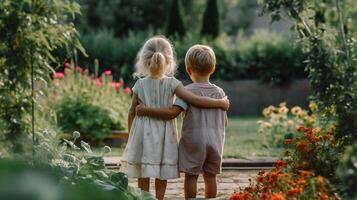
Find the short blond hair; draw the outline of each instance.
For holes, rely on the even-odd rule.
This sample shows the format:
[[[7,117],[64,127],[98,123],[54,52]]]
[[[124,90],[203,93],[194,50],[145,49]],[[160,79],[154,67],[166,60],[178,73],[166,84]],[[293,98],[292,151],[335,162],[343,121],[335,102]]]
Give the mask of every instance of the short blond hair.
[[[163,75],[170,76],[174,75],[177,69],[176,63],[174,57],[174,51],[172,46],[169,40],[163,36],[154,36],[145,42],[143,46],[138,53],[137,57],[137,61],[135,65],[136,70],[135,75],[138,77],[144,77],[150,75],[152,72],[161,71],[163,72]]]
[[[216,57],[214,52],[212,48],[206,45],[202,45],[198,44],[191,47],[190,47],[186,54],[185,59],[185,63],[186,67],[191,69],[192,71],[201,75],[207,75],[211,74],[214,70],[216,66]]]

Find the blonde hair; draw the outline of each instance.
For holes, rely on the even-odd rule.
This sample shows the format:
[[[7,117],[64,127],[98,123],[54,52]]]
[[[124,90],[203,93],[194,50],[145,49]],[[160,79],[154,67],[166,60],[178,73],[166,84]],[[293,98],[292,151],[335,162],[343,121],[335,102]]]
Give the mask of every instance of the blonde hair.
[[[174,57],[174,53],[173,48],[169,40],[162,36],[154,36],[145,42],[143,46],[138,53],[137,57],[137,61],[135,67],[136,69],[135,76],[140,77],[144,77],[154,73],[162,73],[167,76],[173,76],[177,70],[176,63]]]
[[[216,63],[216,59],[215,54],[212,48],[206,45],[199,45],[199,44],[191,47],[187,52],[185,58],[185,66],[189,68],[194,72],[205,76],[210,74],[214,71]]]

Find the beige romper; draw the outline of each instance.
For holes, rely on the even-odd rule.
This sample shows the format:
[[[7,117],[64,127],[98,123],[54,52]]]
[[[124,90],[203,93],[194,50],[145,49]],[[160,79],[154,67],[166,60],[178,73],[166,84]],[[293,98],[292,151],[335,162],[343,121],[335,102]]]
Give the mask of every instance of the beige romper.
[[[195,175],[202,173],[219,174],[221,171],[222,158],[225,132],[225,118],[226,114],[224,110],[220,109],[203,109],[188,105],[180,99],[178,98],[174,104],[181,107],[185,110],[183,120],[181,138],[179,144],[179,171]],[[220,99],[225,96],[224,90],[213,84],[192,83],[194,84],[187,85],[185,88],[200,96],[205,96]]]

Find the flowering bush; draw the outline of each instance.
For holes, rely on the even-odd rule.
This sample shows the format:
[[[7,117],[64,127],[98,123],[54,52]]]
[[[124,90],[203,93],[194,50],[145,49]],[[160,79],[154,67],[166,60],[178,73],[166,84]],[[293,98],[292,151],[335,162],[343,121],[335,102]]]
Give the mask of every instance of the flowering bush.
[[[257,122],[258,126],[258,133],[263,134],[267,142],[267,146],[282,147],[284,146],[284,139],[292,139],[298,133],[297,128],[301,126],[312,127],[317,127],[322,124],[329,125],[333,122],[327,122],[321,121],[318,115],[318,108],[316,103],[312,102],[309,104],[310,112],[305,110],[298,106],[293,107],[289,110],[287,107],[285,101],[277,107],[271,105],[263,110],[262,114],[265,118],[265,120],[260,120]]]
[[[251,182],[250,186],[239,192],[235,193],[230,196],[230,200],[253,200],[257,199],[264,200],[268,200],[303,199],[338,199],[338,197],[333,193],[333,189],[330,184],[328,180],[321,176],[315,175],[312,171],[300,170],[295,172],[290,170],[288,164],[282,160],[278,160],[274,169],[268,172],[264,171],[260,171],[256,177],[254,182]]]
[[[296,130],[300,133],[293,139],[286,139],[285,144],[287,145],[287,149],[286,156],[289,156],[291,158],[290,165],[294,170],[308,170],[312,171],[316,174],[329,178],[331,180],[335,180],[335,172],[338,165],[340,156],[342,149],[340,140],[336,140],[334,136],[335,127],[333,126],[328,130],[323,131],[320,127],[314,128],[308,128],[300,127]]]
[[[64,72],[57,72],[52,74],[53,80],[48,90],[48,95],[47,103],[57,112],[57,123],[62,130],[68,133],[78,130],[87,136],[91,136],[94,139],[101,139],[112,130],[124,130],[126,127],[126,121],[127,111],[130,104],[130,98],[131,89],[124,86],[123,82],[114,82],[110,71],[106,69],[100,77],[96,78],[88,75],[88,71],[78,66],[66,62]]]

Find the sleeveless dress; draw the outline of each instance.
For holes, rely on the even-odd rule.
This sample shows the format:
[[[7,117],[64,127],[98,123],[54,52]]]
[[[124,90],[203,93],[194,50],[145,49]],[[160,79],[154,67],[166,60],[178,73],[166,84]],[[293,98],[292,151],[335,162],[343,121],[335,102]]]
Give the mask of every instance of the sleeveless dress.
[[[122,161],[121,171],[127,174],[131,178],[144,178],[148,177],[152,178],[156,178],[164,180],[177,178],[179,177],[178,166],[178,142],[176,124],[176,120],[161,120],[144,116],[136,116],[132,124],[127,144],[123,154]],[[175,97],[174,92],[177,87],[182,84],[180,81],[173,77],[164,77],[160,79],[143,78],[137,81],[132,89],[133,93],[137,95],[141,102],[146,106],[155,108],[168,107],[172,105]]]

